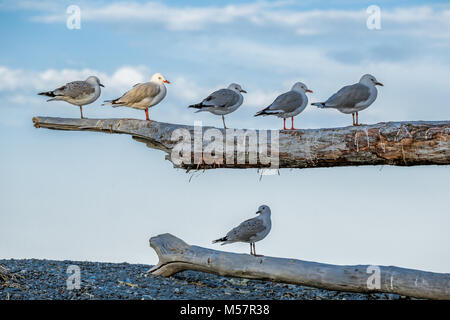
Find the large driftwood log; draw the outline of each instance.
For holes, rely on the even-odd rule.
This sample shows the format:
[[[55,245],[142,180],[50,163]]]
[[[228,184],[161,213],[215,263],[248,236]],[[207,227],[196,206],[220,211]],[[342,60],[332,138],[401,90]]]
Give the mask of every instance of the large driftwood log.
[[[166,159],[172,161],[175,167],[180,167],[188,170],[200,167],[204,169],[216,168],[217,164],[226,168],[261,168],[265,167],[296,168],[371,165],[393,165],[402,166],[425,165],[450,165],[450,121],[429,121],[391,122],[369,125],[319,129],[267,131],[261,130],[236,132],[232,129],[227,130],[203,126],[200,136],[193,126],[181,125],[133,119],[83,119],[40,117],[34,117],[33,121],[36,127],[61,130],[106,132],[107,133],[130,134],[135,140],[146,143],[148,147],[161,150],[167,153]],[[223,155],[218,156],[205,152],[213,139],[204,136],[209,129],[213,129],[209,133],[222,135]],[[174,161],[173,153],[180,145],[189,146],[189,151],[178,153],[184,156],[184,162]],[[179,135],[174,137],[176,129],[189,135],[182,145]],[[259,153],[254,162],[248,160],[252,154]],[[269,142],[265,145],[259,140],[267,136]],[[253,141],[251,133],[257,134]],[[227,150],[234,150],[230,155]],[[246,144],[245,135],[249,138]],[[195,145],[194,141],[201,141]],[[234,138],[234,134],[239,138]]]
[[[363,265],[347,266],[333,265],[285,258],[267,257],[257,257],[246,254],[239,254],[220,251],[189,245],[180,239],[170,234],[164,234],[150,238],[150,245],[156,252],[159,258],[159,263],[148,271],[154,275],[169,276],[184,270],[192,270],[218,274],[223,276],[240,277],[301,285],[331,290],[352,292],[371,293],[380,292],[391,293],[419,298],[436,299],[450,299],[450,274],[435,273],[389,266],[379,266]]]

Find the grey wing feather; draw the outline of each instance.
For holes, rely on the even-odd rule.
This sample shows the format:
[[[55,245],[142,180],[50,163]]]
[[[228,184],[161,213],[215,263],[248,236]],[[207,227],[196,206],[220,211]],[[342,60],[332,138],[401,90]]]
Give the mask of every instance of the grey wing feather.
[[[80,98],[87,95],[94,93],[95,89],[85,81],[75,81],[73,82],[67,83],[67,84],[59,88],[54,90],[53,93],[57,96],[63,96],[70,97],[74,99]]]
[[[325,103],[325,106],[338,107],[347,108],[351,108],[360,102],[367,100],[370,96],[370,91],[368,87],[362,84],[358,83],[357,84],[346,86],[342,88],[336,93],[329,98]]]
[[[269,107],[270,110],[279,110],[287,113],[295,111],[298,108],[303,104],[303,97],[300,93],[293,91],[289,91],[277,97],[274,101]]]
[[[243,222],[238,226],[233,229],[227,234],[226,238],[232,241],[236,240],[243,241],[248,241],[257,234],[264,231],[266,228],[264,225],[262,220],[253,218]]]
[[[121,103],[128,104],[137,103],[141,101],[146,98],[150,97],[151,98],[157,96],[160,90],[160,88],[158,85],[151,82],[137,84],[116,101],[119,105]]]
[[[233,90],[227,89],[221,89],[219,90],[214,92],[201,102],[203,103],[201,104],[207,105],[226,108],[235,105],[239,100],[239,95],[235,92]]]

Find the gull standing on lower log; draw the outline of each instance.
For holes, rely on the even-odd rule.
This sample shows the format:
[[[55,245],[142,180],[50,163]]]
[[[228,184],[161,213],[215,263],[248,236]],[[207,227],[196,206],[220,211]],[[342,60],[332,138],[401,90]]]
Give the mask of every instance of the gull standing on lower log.
[[[314,91],[309,90],[306,85],[300,82],[296,82],[291,89],[291,90],[278,96],[271,105],[266,108],[255,114],[255,117],[258,116],[274,115],[278,117],[283,118],[283,129],[288,130],[286,127],[286,118],[291,117],[291,130],[295,130],[294,125],[294,117],[302,112],[306,107],[308,103],[308,99],[306,95],[306,91],[311,93]]]
[[[196,112],[208,111],[216,115],[221,115],[222,117],[224,128],[227,129],[225,124],[224,115],[231,113],[235,111],[240,107],[243,102],[243,97],[241,93],[248,93],[244,90],[243,90],[239,84],[231,83],[227,89],[221,89],[212,93],[200,103],[188,106],[192,108],[200,109]]]
[[[262,256],[256,254],[255,242],[259,241],[263,239],[267,236],[271,229],[271,212],[270,208],[266,205],[261,205],[256,213],[260,215],[256,217],[243,222],[238,226],[229,231],[226,236],[219,239],[213,241],[213,243],[221,242],[221,245],[237,242],[245,242],[250,244],[250,254],[256,256]]]
[[[164,83],[170,84],[170,81],[166,80],[164,76],[160,73],[155,73],[151,78],[149,82],[137,84],[131,89],[119,98],[112,100],[107,100],[103,105],[111,104],[114,107],[119,107],[123,106],[143,110],[145,110],[146,116],[146,120],[150,121],[148,110],[150,107],[154,106],[164,99],[167,91]]]
[[[344,87],[334,94],[327,100],[324,102],[311,103],[320,108],[334,108],[345,114],[352,114],[354,126],[358,126],[358,112],[368,108],[375,100],[377,96],[377,92],[376,85],[383,86],[383,84],[377,81],[375,77],[369,74],[363,75],[358,83]],[[355,114],[356,116],[356,122],[355,119]]]
[[[60,100],[65,101],[71,104],[79,106],[80,109],[81,119],[84,119],[83,115],[82,106],[92,103],[97,100],[101,93],[100,87],[105,87],[100,82],[99,78],[95,76],[90,76],[84,81],[76,81],[70,82],[52,91],[38,93],[38,94],[52,98],[46,101],[58,101]]]

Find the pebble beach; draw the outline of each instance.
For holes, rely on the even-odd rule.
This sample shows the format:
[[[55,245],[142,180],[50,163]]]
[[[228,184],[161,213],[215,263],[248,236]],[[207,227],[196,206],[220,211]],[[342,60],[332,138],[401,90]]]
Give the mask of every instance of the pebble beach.
[[[295,285],[237,278],[224,277],[216,275],[192,271],[184,271],[167,278],[151,275],[146,272],[153,266],[141,264],[72,261],[62,261],[31,259],[6,259],[0,261],[0,265],[6,268],[13,280],[5,282],[0,279],[0,299],[5,300],[116,300],[203,300],[207,299],[228,300],[372,300],[394,300],[407,298],[396,295],[380,293],[366,294],[331,291]],[[68,288],[67,281],[72,273],[67,273],[69,266],[76,266],[80,269],[79,288]]]

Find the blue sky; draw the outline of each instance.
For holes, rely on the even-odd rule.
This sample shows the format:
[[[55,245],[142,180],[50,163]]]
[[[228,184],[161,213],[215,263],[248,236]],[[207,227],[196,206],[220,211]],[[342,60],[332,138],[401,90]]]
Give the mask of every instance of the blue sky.
[[[166,99],[150,111],[152,119],[168,122],[191,124],[197,119],[208,125],[221,126],[221,119],[210,114],[195,114],[185,106],[198,101],[213,90],[237,81],[247,92],[243,106],[226,119],[229,127],[279,129],[282,123],[276,118],[255,118],[251,116],[300,80],[315,92],[309,97],[312,102],[324,99],[344,85],[356,82],[363,73],[372,73],[385,85],[379,92],[377,101],[360,115],[360,121],[367,123],[400,120],[449,120],[450,28],[450,5],[444,1],[287,1],[196,1],[189,5],[184,2],[104,1],[54,2],[0,1],[0,34],[3,45],[0,54],[0,145],[2,152],[0,222],[0,258],[24,257],[156,263],[156,256],[148,246],[148,237],[168,231],[190,243],[211,247],[211,241],[245,218],[252,217],[259,204],[269,204],[273,211],[273,231],[257,247],[258,253],[340,264],[372,263],[446,272],[450,271],[448,188],[450,173],[447,167],[370,167],[296,170],[281,170],[281,176],[265,176],[260,182],[256,170],[216,170],[197,175],[189,182],[190,175],[172,168],[162,154],[126,137],[91,133],[57,132],[32,128],[31,118],[37,115],[79,117],[78,109],[62,102],[47,103],[35,93],[96,74],[106,86],[99,100],[85,108],[86,117],[130,117],[144,119],[145,113],[135,110],[100,107],[101,100],[115,98],[137,82],[147,81],[153,72],[162,72],[171,82]],[[335,111],[308,107],[296,120],[296,126],[302,129],[351,125],[351,117]],[[81,30],[66,29],[66,8],[73,3],[81,8]],[[366,27],[367,7],[374,4],[381,8],[381,30],[370,30]],[[220,249],[248,252],[247,245],[234,244]]]

